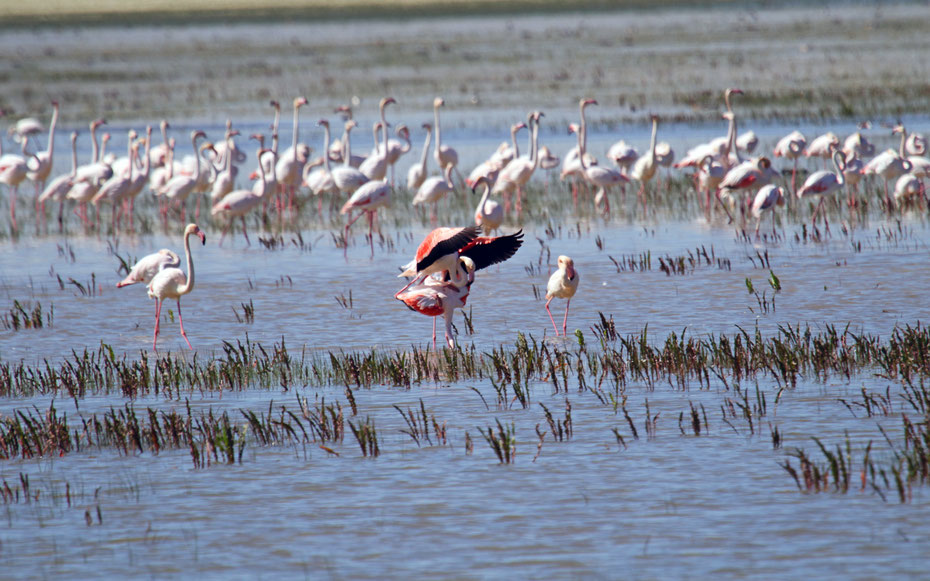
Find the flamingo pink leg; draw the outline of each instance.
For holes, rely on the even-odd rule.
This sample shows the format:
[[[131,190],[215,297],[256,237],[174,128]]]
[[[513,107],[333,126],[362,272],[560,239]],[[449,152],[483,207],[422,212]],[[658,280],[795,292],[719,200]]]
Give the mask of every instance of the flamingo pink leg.
[[[180,324],[180,329],[181,333],[188,345],[191,350],[193,349],[189,341],[183,325],[183,318],[181,312],[180,299],[177,300],[179,322]]]
[[[556,325],[554,321],[554,319],[550,310],[549,305],[552,299],[553,298],[551,298],[547,300],[545,307],[552,323],[555,331],[556,336],[558,336],[559,335],[557,326]],[[566,315],[567,317],[567,312]]]
[[[157,339],[159,332],[160,315],[161,311],[162,303],[163,302],[156,298],[156,313],[154,334],[153,345],[153,350],[157,350]]]
[[[570,298],[567,300],[564,318],[563,321],[563,336],[567,336],[567,319],[569,310],[570,302]]]

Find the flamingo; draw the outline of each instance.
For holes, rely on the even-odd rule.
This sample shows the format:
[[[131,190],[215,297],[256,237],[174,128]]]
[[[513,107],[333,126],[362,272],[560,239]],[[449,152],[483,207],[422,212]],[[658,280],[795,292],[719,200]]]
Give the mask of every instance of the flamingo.
[[[178,268],[180,265],[180,259],[176,252],[169,249],[162,249],[157,252],[144,256],[135,263],[126,277],[115,285],[118,289],[127,286],[140,283],[144,283],[148,285],[157,273],[166,268]]]
[[[832,157],[832,151],[840,147],[840,141],[838,136],[832,132],[828,132],[815,138],[808,144],[803,153],[807,157],[820,157],[825,165],[827,160]]]
[[[774,206],[780,206],[784,205],[784,193],[781,188],[773,184],[768,184],[759,189],[753,200],[751,207],[751,213],[757,220],[755,235],[758,240],[762,217],[765,212],[771,211],[772,217],[773,236],[777,236],[776,230]]]
[[[636,160],[631,171],[630,177],[640,182],[640,187],[638,196],[642,202],[644,211],[646,210],[646,184],[654,178],[658,167],[656,138],[659,116],[654,114],[650,116],[652,123],[652,132],[650,142],[650,147],[648,152]]]
[[[771,167],[771,162],[767,157],[759,156],[745,161],[727,171],[726,175],[720,183],[715,194],[716,199],[725,210],[732,224],[732,216],[721,200],[721,195],[729,196],[733,191],[744,190],[770,183],[775,174]]]
[[[338,193],[340,190],[334,178],[330,165],[330,157],[327,152],[330,150],[330,132],[328,120],[319,120],[318,125],[324,127],[324,154],[321,158],[320,163],[324,167],[317,171],[310,173],[307,172],[318,164],[307,164],[304,169],[304,183],[318,199],[318,213],[322,211],[322,194],[329,192]]]
[[[807,143],[805,136],[799,131],[795,130],[778,141],[775,146],[773,152],[775,157],[784,157],[793,161],[792,174],[792,190],[797,192],[796,182],[797,162]]]
[[[350,120],[345,123],[345,132],[343,140],[344,149],[343,156],[343,164],[331,169],[332,178],[337,188],[344,194],[352,195],[359,187],[369,181],[367,176],[350,164],[351,157],[351,152],[350,131],[357,126],[355,120]],[[329,132],[329,126],[327,121],[323,120],[318,122],[324,126],[324,131]],[[325,163],[328,170],[328,157]]]
[[[194,171],[194,175],[178,175],[173,177],[165,184],[161,190],[161,194],[168,200],[176,200],[182,211],[182,219],[184,214],[184,203],[189,195],[193,192],[200,180],[201,174],[201,164],[195,159]],[[195,130],[191,132],[191,140],[194,153],[199,151],[197,140],[206,136],[203,131]]]
[[[724,165],[711,155],[707,155],[699,166],[698,179],[699,192],[705,192],[705,211],[709,212],[711,203],[710,199],[711,195],[711,191],[716,191],[725,176],[727,171]]]
[[[442,176],[433,176],[425,180],[419,188],[412,201],[412,205],[416,206],[421,204],[428,203],[432,204],[432,217],[435,222],[436,215],[436,206],[441,199],[450,193],[454,193],[454,185],[452,181],[452,165],[447,165]]]
[[[28,168],[26,159],[18,155],[12,154],[3,154],[0,146],[0,183],[6,184],[10,188],[9,192],[11,225],[13,230],[17,229],[15,214],[16,196],[19,185],[27,178]]]
[[[40,121],[33,117],[27,117],[18,120],[14,127],[11,127],[8,132],[12,137],[14,141],[21,144],[21,149],[25,155],[28,144],[28,139],[43,132],[44,128]]]
[[[537,111],[529,113],[527,125],[530,129],[530,149],[529,158],[515,157],[499,172],[497,181],[494,186],[495,193],[507,193],[513,189],[517,191],[516,210],[519,216],[522,208],[523,189],[535,171],[539,163],[538,150],[538,136],[539,122],[544,113]]]
[[[747,155],[751,155],[755,150],[758,145],[759,141],[758,137],[754,131],[750,130],[739,135],[736,139],[736,143],[737,151],[745,152]]]
[[[236,147],[234,141],[234,137],[240,134],[238,130],[227,130],[223,147],[216,150],[223,163],[222,169],[218,171],[212,184],[210,197],[211,205],[215,205],[227,195],[235,189],[235,182],[238,175],[238,167],[232,163],[236,157],[235,153],[240,153]]]
[[[919,178],[911,173],[900,176],[896,182],[893,195],[896,203],[900,203],[902,200],[906,200],[914,196],[924,194],[925,190]]]
[[[206,236],[196,224],[191,223],[187,225],[184,231],[184,247],[187,265],[187,275],[178,267],[164,268],[154,275],[148,286],[148,296],[156,300],[156,314],[153,344],[153,349],[156,349],[159,327],[161,309],[165,299],[176,299],[181,333],[191,350],[193,349],[184,329],[180,303],[181,296],[190,293],[194,287],[195,277],[193,260],[190,251],[190,235],[197,235],[205,246]]]
[[[434,157],[441,169],[444,169],[446,165],[452,165],[455,170],[458,163],[458,155],[455,149],[447,145],[443,145],[441,141],[441,128],[439,118],[439,108],[445,105],[445,101],[440,97],[436,97],[433,104],[434,108],[434,128],[435,132]]]
[[[484,184],[485,188],[480,201],[475,212],[475,223],[482,228],[484,232],[489,233],[493,232],[499,229],[503,221],[504,213],[503,207],[497,202],[489,199],[491,188],[491,182],[487,177],[481,176],[476,181],[472,189],[475,193],[478,187]]]
[[[410,192],[418,189],[426,178],[426,168],[432,132],[432,127],[428,122],[421,125],[426,132],[425,140],[419,163],[410,167],[407,177],[407,187]]]
[[[224,197],[211,208],[211,215],[214,216],[227,218],[227,222],[223,229],[220,241],[221,246],[232,220],[236,217],[241,218],[243,233],[248,245],[250,245],[250,241],[248,236],[245,215],[257,207],[275,187],[266,181],[266,177],[264,173],[264,166],[261,162],[262,156],[267,152],[261,147],[257,153],[260,176],[253,189],[242,189],[231,192]]]
[[[585,145],[585,141],[580,130],[577,130],[579,153],[578,161],[581,167],[581,177],[587,182],[598,188],[594,201],[596,207],[603,201],[605,214],[609,213],[609,199],[607,196],[607,189],[617,184],[622,184],[629,181],[627,177],[621,173],[606,167],[595,165],[589,165],[587,160],[588,158]],[[574,126],[570,124],[569,128],[570,132],[574,130]]]
[[[624,140],[620,140],[612,145],[608,150],[607,157],[625,174],[629,172],[632,165],[639,156],[635,148],[625,142]]]
[[[162,143],[150,149],[149,154],[151,167],[158,168],[165,166],[169,160],[169,139],[167,135],[167,131],[170,126],[167,120],[162,119],[159,124],[162,137]]]
[[[409,284],[394,296],[412,309],[432,317],[444,316],[446,324],[446,339],[451,349],[455,346],[451,331],[451,319],[454,309],[463,307],[471,285],[474,281],[476,271],[511,258],[522,245],[523,237],[522,230],[510,235],[495,237],[478,237],[473,239],[460,249],[453,271],[436,273],[438,277],[426,277]],[[434,318],[433,335],[434,347],[436,334]]]
[[[299,144],[299,111],[301,107],[308,104],[307,98],[302,96],[294,99],[293,104],[294,109],[292,142],[291,146],[278,156],[274,169],[274,173],[276,181],[283,194],[287,199],[288,208],[293,206],[296,190],[302,180],[302,170],[310,155],[309,148],[304,144]],[[276,154],[277,148],[273,146],[273,150]]]
[[[66,197],[79,203],[80,207],[80,216],[84,225],[88,224],[86,207],[102,184],[112,176],[112,168],[101,160],[101,151],[98,145],[96,134],[97,129],[102,125],[107,123],[105,119],[100,118],[91,122],[89,126],[92,140],[92,159],[91,163],[79,166],[72,187],[66,195]]]
[[[452,320],[455,309],[464,307],[474,278],[475,264],[469,257],[460,257],[458,270],[464,271],[464,282],[458,284],[452,281],[442,281],[429,277],[416,285],[412,285],[397,293],[394,298],[401,301],[410,309],[433,318],[433,332],[432,336],[434,348],[436,344],[436,318],[442,316],[445,323],[445,338],[450,350],[455,348],[455,338],[452,332]]]
[[[112,229],[116,232],[118,207],[134,187],[133,174],[138,147],[135,141],[137,135],[135,131],[130,130],[127,142],[128,156],[128,174],[116,172],[105,182],[101,186],[91,200],[96,208],[101,201],[109,202],[112,207]]]
[[[383,180],[386,176],[389,163],[388,144],[388,126],[385,115],[387,105],[397,102],[392,96],[380,99],[379,108],[380,121],[374,125],[374,147],[371,154],[362,162],[358,169],[370,180]],[[381,134],[380,143],[378,136],[379,130]]]
[[[865,175],[874,174],[880,176],[884,181],[885,203],[890,210],[893,205],[888,189],[890,181],[897,179],[912,169],[912,164],[904,155],[906,134],[903,126],[899,124],[893,128],[892,134],[902,133],[901,145],[898,152],[890,148],[876,156],[863,166],[861,173]]]
[[[862,133],[863,130],[871,128],[871,122],[865,121],[858,124],[858,130],[854,133],[850,135],[844,140],[843,149],[848,161],[854,156],[859,158],[870,157],[875,154],[875,147]]]
[[[58,215],[59,231],[63,226],[63,220],[62,215],[63,211],[64,201],[68,192],[71,188],[77,172],[77,149],[76,144],[78,133],[73,131],[70,136],[72,149],[72,171],[68,174],[63,174],[57,177],[47,184],[43,191],[38,198],[39,203],[43,205],[48,200],[59,201],[59,210]]]
[[[59,105],[58,101],[52,101],[53,113],[49,128],[49,134],[47,147],[45,151],[37,152],[32,159],[26,162],[34,160],[36,162],[27,170],[27,178],[34,183],[37,199],[44,187],[53,167],[54,144],[55,132],[59,115]]]
[[[358,188],[341,208],[340,213],[351,215],[352,210],[360,210],[355,218],[349,219],[345,227],[346,252],[348,244],[348,233],[351,226],[364,214],[368,214],[369,232],[372,258],[374,253],[373,244],[373,223],[375,214],[378,209],[391,203],[391,189],[387,179],[377,181],[369,181]]]
[[[811,174],[796,194],[799,199],[812,196],[820,196],[820,201],[812,216],[812,226],[816,223],[817,214],[824,206],[825,196],[842,189],[845,185],[843,170],[845,169],[845,156],[842,151],[834,150],[833,157],[835,172],[823,170]],[[823,214],[825,229],[830,232],[825,209]]]
[[[546,302],[545,308],[552,322],[556,336],[560,335],[551,312],[549,305],[554,298],[562,298],[567,299],[565,313],[563,321],[563,336],[567,335],[567,318],[571,299],[575,294],[577,290],[580,276],[575,268],[573,259],[562,254],[558,259],[558,268],[550,277],[547,284]]]
[[[130,190],[126,195],[128,202],[128,209],[125,210],[129,213],[130,230],[133,226],[134,201],[143,190],[146,184],[149,180],[151,167],[151,157],[150,153],[152,126],[146,126],[146,135],[144,143],[145,149],[144,160],[142,170],[135,175],[132,181],[132,186]]]

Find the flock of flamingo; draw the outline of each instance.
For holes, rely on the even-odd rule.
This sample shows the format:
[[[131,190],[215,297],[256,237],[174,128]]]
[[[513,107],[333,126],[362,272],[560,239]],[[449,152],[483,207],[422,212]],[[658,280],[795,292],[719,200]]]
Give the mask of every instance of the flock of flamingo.
[[[453,311],[465,305],[476,271],[510,258],[522,244],[522,233],[492,237],[512,209],[519,218],[526,187],[536,170],[561,167],[560,179],[569,180],[575,205],[582,190],[593,189],[595,209],[610,213],[609,192],[631,181],[639,182],[638,199],[647,210],[647,190],[661,167],[693,170],[693,186],[709,219],[716,205],[722,208],[732,223],[737,209],[743,222],[753,216],[757,238],[763,216],[770,212],[775,236],[775,208],[792,198],[819,198],[811,224],[821,216],[829,233],[824,201],[833,194],[847,188],[849,205],[857,204],[856,189],[863,176],[874,175],[883,181],[884,202],[889,210],[910,197],[927,196],[923,180],[930,170],[925,137],[896,124],[892,134],[900,134],[900,147],[878,153],[863,133],[866,123],[842,141],[833,131],[809,141],[796,130],[778,141],[772,155],[792,161],[790,182],[774,169],[770,157],[754,154],[759,140],[752,130],[739,134],[731,99],[743,91],[730,88],[723,93],[728,134],[691,148],[678,162],[669,143],[657,141],[660,117],[653,115],[649,149],[642,155],[621,139],[605,153],[609,164],[601,164],[587,149],[586,109],[598,103],[593,99],[579,100],[579,122],[567,128],[577,136],[577,144],[560,159],[538,141],[543,112],[535,111],[511,127],[510,137],[465,177],[458,168],[458,152],[441,138],[440,111],[445,101],[438,97],[433,101],[434,124],[424,123],[425,140],[419,161],[409,168],[406,185],[414,206],[430,204],[434,223],[437,203],[457,189],[456,181],[482,194],[474,214],[475,226],[434,229],[419,247],[415,258],[401,275],[413,278],[395,297],[410,308],[434,318],[433,343],[436,318],[445,318],[447,344],[454,347],[451,325]],[[322,155],[312,159],[312,148],[299,140],[300,109],[309,102],[303,97],[294,98],[291,146],[279,152],[280,104],[274,100],[270,144],[262,133],[249,136],[258,143],[251,187],[236,189],[239,167],[249,159],[237,143],[240,134],[228,121],[221,141],[208,142],[204,131],[191,131],[192,155],[177,161],[168,121],[160,121],[161,143],[153,146],[151,125],[141,135],[130,129],[124,157],[106,151],[109,133],[98,141],[97,132],[107,121],[98,118],[89,124],[93,155],[87,164],[77,164],[77,131],[71,133],[71,170],[51,179],[59,104],[53,101],[47,148],[41,150],[35,140],[45,131],[39,119],[21,118],[9,130],[21,153],[3,153],[0,138],[0,183],[7,185],[11,228],[16,231],[17,188],[27,179],[34,183],[37,222],[45,222],[45,204],[58,202],[57,219],[61,230],[65,202],[77,204],[74,213],[89,227],[89,206],[99,227],[100,206],[110,204],[112,228],[133,227],[134,200],[147,189],[157,198],[163,220],[176,213],[184,223],[188,198],[195,197],[199,216],[201,198],[208,196],[211,216],[223,221],[221,244],[234,220],[240,219],[244,238],[249,243],[246,216],[260,208],[294,212],[299,208],[298,194],[304,191],[317,198],[317,210],[322,212],[323,196],[342,201],[340,213],[347,215],[344,236],[358,219],[367,215],[372,256],[374,252],[373,228],[377,210],[391,203],[396,161],[412,149],[410,128],[399,123],[390,138],[386,107],[397,102],[391,96],[380,100],[378,121],[372,125],[374,147],[366,157],[352,153],[350,132],[358,126],[347,105],[335,110],[343,117],[342,136],[333,139],[328,119],[317,123],[323,130]],[[176,299],[180,318],[180,297],[194,289],[194,269],[189,238],[195,234],[205,244],[205,235],[195,223],[183,230],[188,272],[181,271],[179,255],[166,249],[142,258],[118,287],[144,282],[156,302],[155,347],[163,300]],[[548,305],[554,298],[567,299],[561,333],[567,332],[568,307],[580,279],[571,257],[561,256],[547,286],[546,309],[556,334],[560,333]],[[823,159],[824,169],[811,173],[799,188],[796,183],[798,162],[802,157]],[[521,157],[516,135],[524,128],[529,132],[528,154]],[[430,146],[441,175],[427,177]],[[190,344],[181,321],[181,336]],[[825,166],[832,159],[833,172]]]

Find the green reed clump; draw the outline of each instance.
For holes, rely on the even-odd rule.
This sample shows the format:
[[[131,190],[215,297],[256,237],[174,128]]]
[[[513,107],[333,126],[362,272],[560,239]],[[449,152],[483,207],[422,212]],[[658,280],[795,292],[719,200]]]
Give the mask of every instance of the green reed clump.
[[[516,451],[515,428],[513,423],[506,427],[502,425],[499,419],[496,419],[497,431],[495,434],[493,427],[488,426],[486,433],[482,428],[478,427],[479,431],[497,456],[500,463],[505,464],[514,463]]]
[[[52,305],[48,313],[44,313],[40,302],[36,301],[35,305],[31,307],[25,306],[17,300],[14,300],[13,306],[7,313],[0,313],[0,325],[5,330],[9,330],[18,331],[22,329],[35,329],[52,326],[54,315],[54,306]]]
[[[566,410],[564,419],[560,421],[555,419],[552,414],[546,406],[540,402],[539,404],[542,408],[544,412],[545,418],[549,427],[554,440],[560,442],[571,439],[573,435],[573,424],[571,414],[572,407],[570,401],[566,398],[565,403]]]
[[[44,415],[35,408],[35,416],[32,411],[25,412],[19,410],[9,417],[0,417],[0,459],[44,457],[69,453],[73,448],[74,444],[70,435],[66,414],[59,416],[53,404]]]
[[[393,406],[403,418],[407,424],[407,428],[400,431],[410,436],[420,448],[421,444],[421,440],[425,440],[429,445],[433,445],[430,435],[430,427],[432,427],[434,436],[436,437],[438,445],[443,445],[447,444],[446,425],[445,421],[440,425],[435,416],[427,414],[423,400],[420,397],[420,406],[418,411],[410,408],[405,411],[396,405]]]
[[[363,423],[360,422],[358,426],[349,421],[349,426],[359,445],[364,457],[377,458],[380,454],[380,450],[378,442],[377,433],[374,423],[368,416]]]

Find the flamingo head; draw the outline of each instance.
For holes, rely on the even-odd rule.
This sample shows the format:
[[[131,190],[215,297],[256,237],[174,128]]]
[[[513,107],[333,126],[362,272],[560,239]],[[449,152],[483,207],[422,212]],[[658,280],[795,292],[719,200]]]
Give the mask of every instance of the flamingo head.
[[[379,108],[383,111],[386,106],[390,104],[395,104],[396,102],[395,98],[391,97],[386,97],[381,100],[379,104]]]
[[[893,128],[892,131],[892,135],[905,132],[905,128],[902,123],[898,122]]]
[[[434,108],[438,108],[439,107],[444,106],[445,103],[443,98],[437,96],[434,100],[433,104]]]
[[[91,131],[95,131],[98,127],[107,123],[105,119],[104,118],[100,118],[95,120],[90,123],[90,127]]]
[[[279,102],[275,100],[270,100],[269,105],[273,107],[276,111],[280,111],[280,104]]]
[[[308,104],[308,99],[305,97],[301,96],[301,97],[294,98],[293,105],[295,109],[299,109],[300,107]]]
[[[570,123],[568,126],[568,134],[577,133],[580,129],[579,125],[574,123]]]
[[[474,182],[472,187],[473,193],[477,193],[479,186],[483,184],[490,188],[491,184],[487,177],[482,175],[477,178]]]
[[[575,278],[576,274],[574,266],[574,262],[572,258],[568,256],[564,255],[560,255],[558,259],[558,264],[559,268],[565,271],[567,276],[569,280],[573,280]]]
[[[592,105],[598,105],[597,101],[594,99],[584,99],[584,98],[580,100],[579,105],[581,110],[584,110],[587,106]]]
[[[403,124],[399,124],[396,129],[395,132],[397,135],[409,139],[410,132],[407,126]]]
[[[205,235],[196,223],[191,223],[186,226],[184,233],[185,238],[190,235],[196,235],[200,238],[203,245],[205,245],[206,239]]]
[[[359,125],[354,120],[350,119],[345,124],[345,131],[348,132],[357,127]]]
[[[70,138],[73,145],[76,141],[78,137],[78,132],[75,131],[71,133],[71,137]]]
[[[192,141],[195,141],[200,138],[205,138],[206,136],[205,132],[201,130],[196,130],[192,131],[191,136]]]

